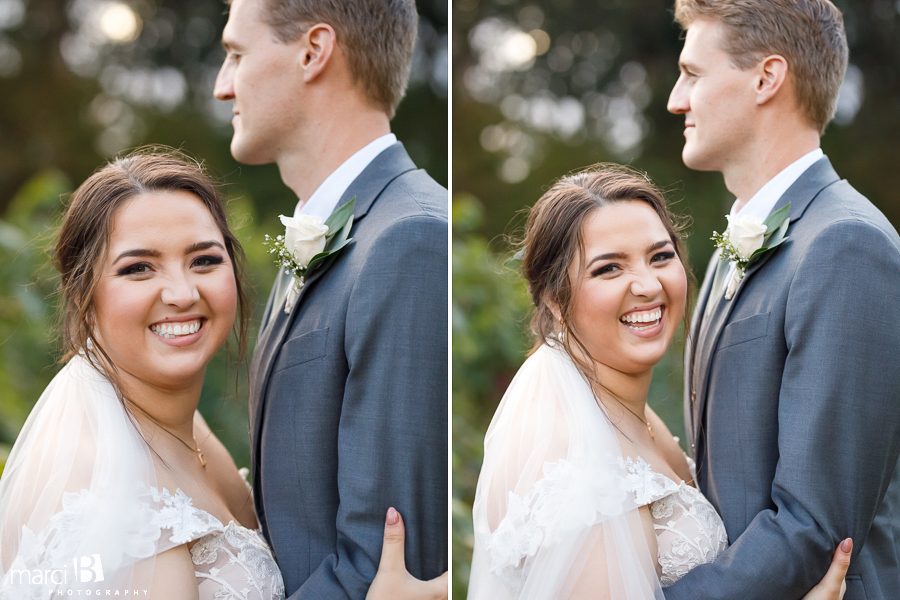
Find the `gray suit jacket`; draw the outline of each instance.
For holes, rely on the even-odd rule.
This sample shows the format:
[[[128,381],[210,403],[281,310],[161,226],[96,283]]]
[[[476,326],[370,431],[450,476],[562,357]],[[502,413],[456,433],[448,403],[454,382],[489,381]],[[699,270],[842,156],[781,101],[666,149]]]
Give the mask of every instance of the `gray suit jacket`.
[[[356,197],[352,242],[329,264],[311,273],[290,315],[284,314],[284,290],[290,278],[281,275],[271,294],[252,363],[250,378],[250,414],[253,484],[257,516],[283,573],[287,595],[293,599],[330,600],[363,599],[380,561],[385,513],[391,505],[401,512],[406,526],[406,564],[413,576],[431,579],[447,569],[448,411],[448,192],[414,165],[399,142],[376,157],[348,189],[337,205]]]
[[[789,600],[802,597],[825,573],[836,545],[847,536],[854,539],[853,559],[849,570],[845,600],[900,599],[900,530],[900,486],[896,478],[900,439],[900,310],[900,237],[883,215],[836,173],[825,157],[807,170],[780,199],[775,210],[790,203],[788,241],[751,266],[732,300],[708,297],[717,256],[713,257],[699,300],[686,353],[686,422],[698,468],[699,487],[721,514],[732,546],[715,562],[695,568],[664,593],[667,599]],[[709,302],[714,302],[707,324],[698,322]]]

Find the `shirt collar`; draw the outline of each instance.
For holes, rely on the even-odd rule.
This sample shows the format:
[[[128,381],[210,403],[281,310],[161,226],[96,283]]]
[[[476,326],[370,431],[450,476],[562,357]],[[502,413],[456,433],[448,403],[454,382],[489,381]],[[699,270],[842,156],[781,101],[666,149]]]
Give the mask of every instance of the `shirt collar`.
[[[381,152],[397,142],[397,138],[392,132],[374,140],[351,156],[327,177],[306,202],[300,200],[295,208],[294,217],[303,214],[317,216],[324,221],[328,218],[349,186]]]
[[[806,154],[785,168],[770,180],[737,212],[736,208],[738,201],[736,200],[730,212],[731,219],[748,215],[755,216],[764,220],[770,213],[780,198],[807,169],[824,156],[822,149],[818,148]]]

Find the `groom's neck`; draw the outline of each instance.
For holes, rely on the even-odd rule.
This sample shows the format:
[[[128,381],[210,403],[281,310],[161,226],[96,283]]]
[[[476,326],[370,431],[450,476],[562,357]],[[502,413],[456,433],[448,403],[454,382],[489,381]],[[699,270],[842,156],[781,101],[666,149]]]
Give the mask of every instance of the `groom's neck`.
[[[770,180],[787,167],[806,154],[820,147],[820,137],[817,130],[803,124],[792,125],[783,123],[774,123],[746,144],[736,158],[723,166],[722,171],[727,189],[738,199],[738,211]]]
[[[380,111],[366,108],[349,111],[331,111],[308,122],[306,127],[296,136],[295,143],[279,152],[277,162],[283,182],[303,201],[307,200],[330,174],[354,154],[379,137],[390,133],[390,123],[386,114]]]

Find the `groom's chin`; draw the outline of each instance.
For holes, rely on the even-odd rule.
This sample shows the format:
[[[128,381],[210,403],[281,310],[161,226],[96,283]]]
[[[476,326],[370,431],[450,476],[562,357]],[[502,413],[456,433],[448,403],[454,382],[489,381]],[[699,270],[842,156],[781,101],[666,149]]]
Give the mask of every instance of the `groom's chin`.
[[[700,171],[716,171],[718,170],[714,164],[706,157],[695,152],[693,150],[689,145],[686,144],[682,152],[682,158],[684,165],[690,169]]]
[[[230,147],[231,153],[234,159],[242,164],[253,165],[261,165],[275,162],[273,158],[267,156],[265,152],[253,147],[253,145],[249,144],[236,133],[233,137]]]

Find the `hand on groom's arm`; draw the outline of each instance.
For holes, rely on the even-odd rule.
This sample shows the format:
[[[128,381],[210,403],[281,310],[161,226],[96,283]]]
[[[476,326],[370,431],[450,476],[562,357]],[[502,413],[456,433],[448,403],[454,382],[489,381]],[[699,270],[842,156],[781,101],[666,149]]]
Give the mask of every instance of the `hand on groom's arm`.
[[[896,318],[896,298],[900,297],[900,254],[883,232],[857,220],[835,222],[821,231],[800,261],[790,288],[784,326],[787,351],[778,404],[778,461],[771,492],[772,508],[758,513],[747,528],[715,563],[699,566],[664,592],[668,600],[800,598],[824,576],[837,543],[850,536],[854,541],[854,558],[864,544],[893,475],[900,452],[900,413],[896,407],[900,368],[894,352],[900,345],[900,325]]]
[[[418,215],[394,222],[379,236],[350,295],[344,345],[349,371],[339,426],[337,547],[291,598],[295,600],[363,599],[376,571],[381,554],[385,511],[392,505],[402,514],[406,528],[406,566],[417,579],[433,579],[447,569],[447,363],[448,359],[447,288],[447,220]]]

